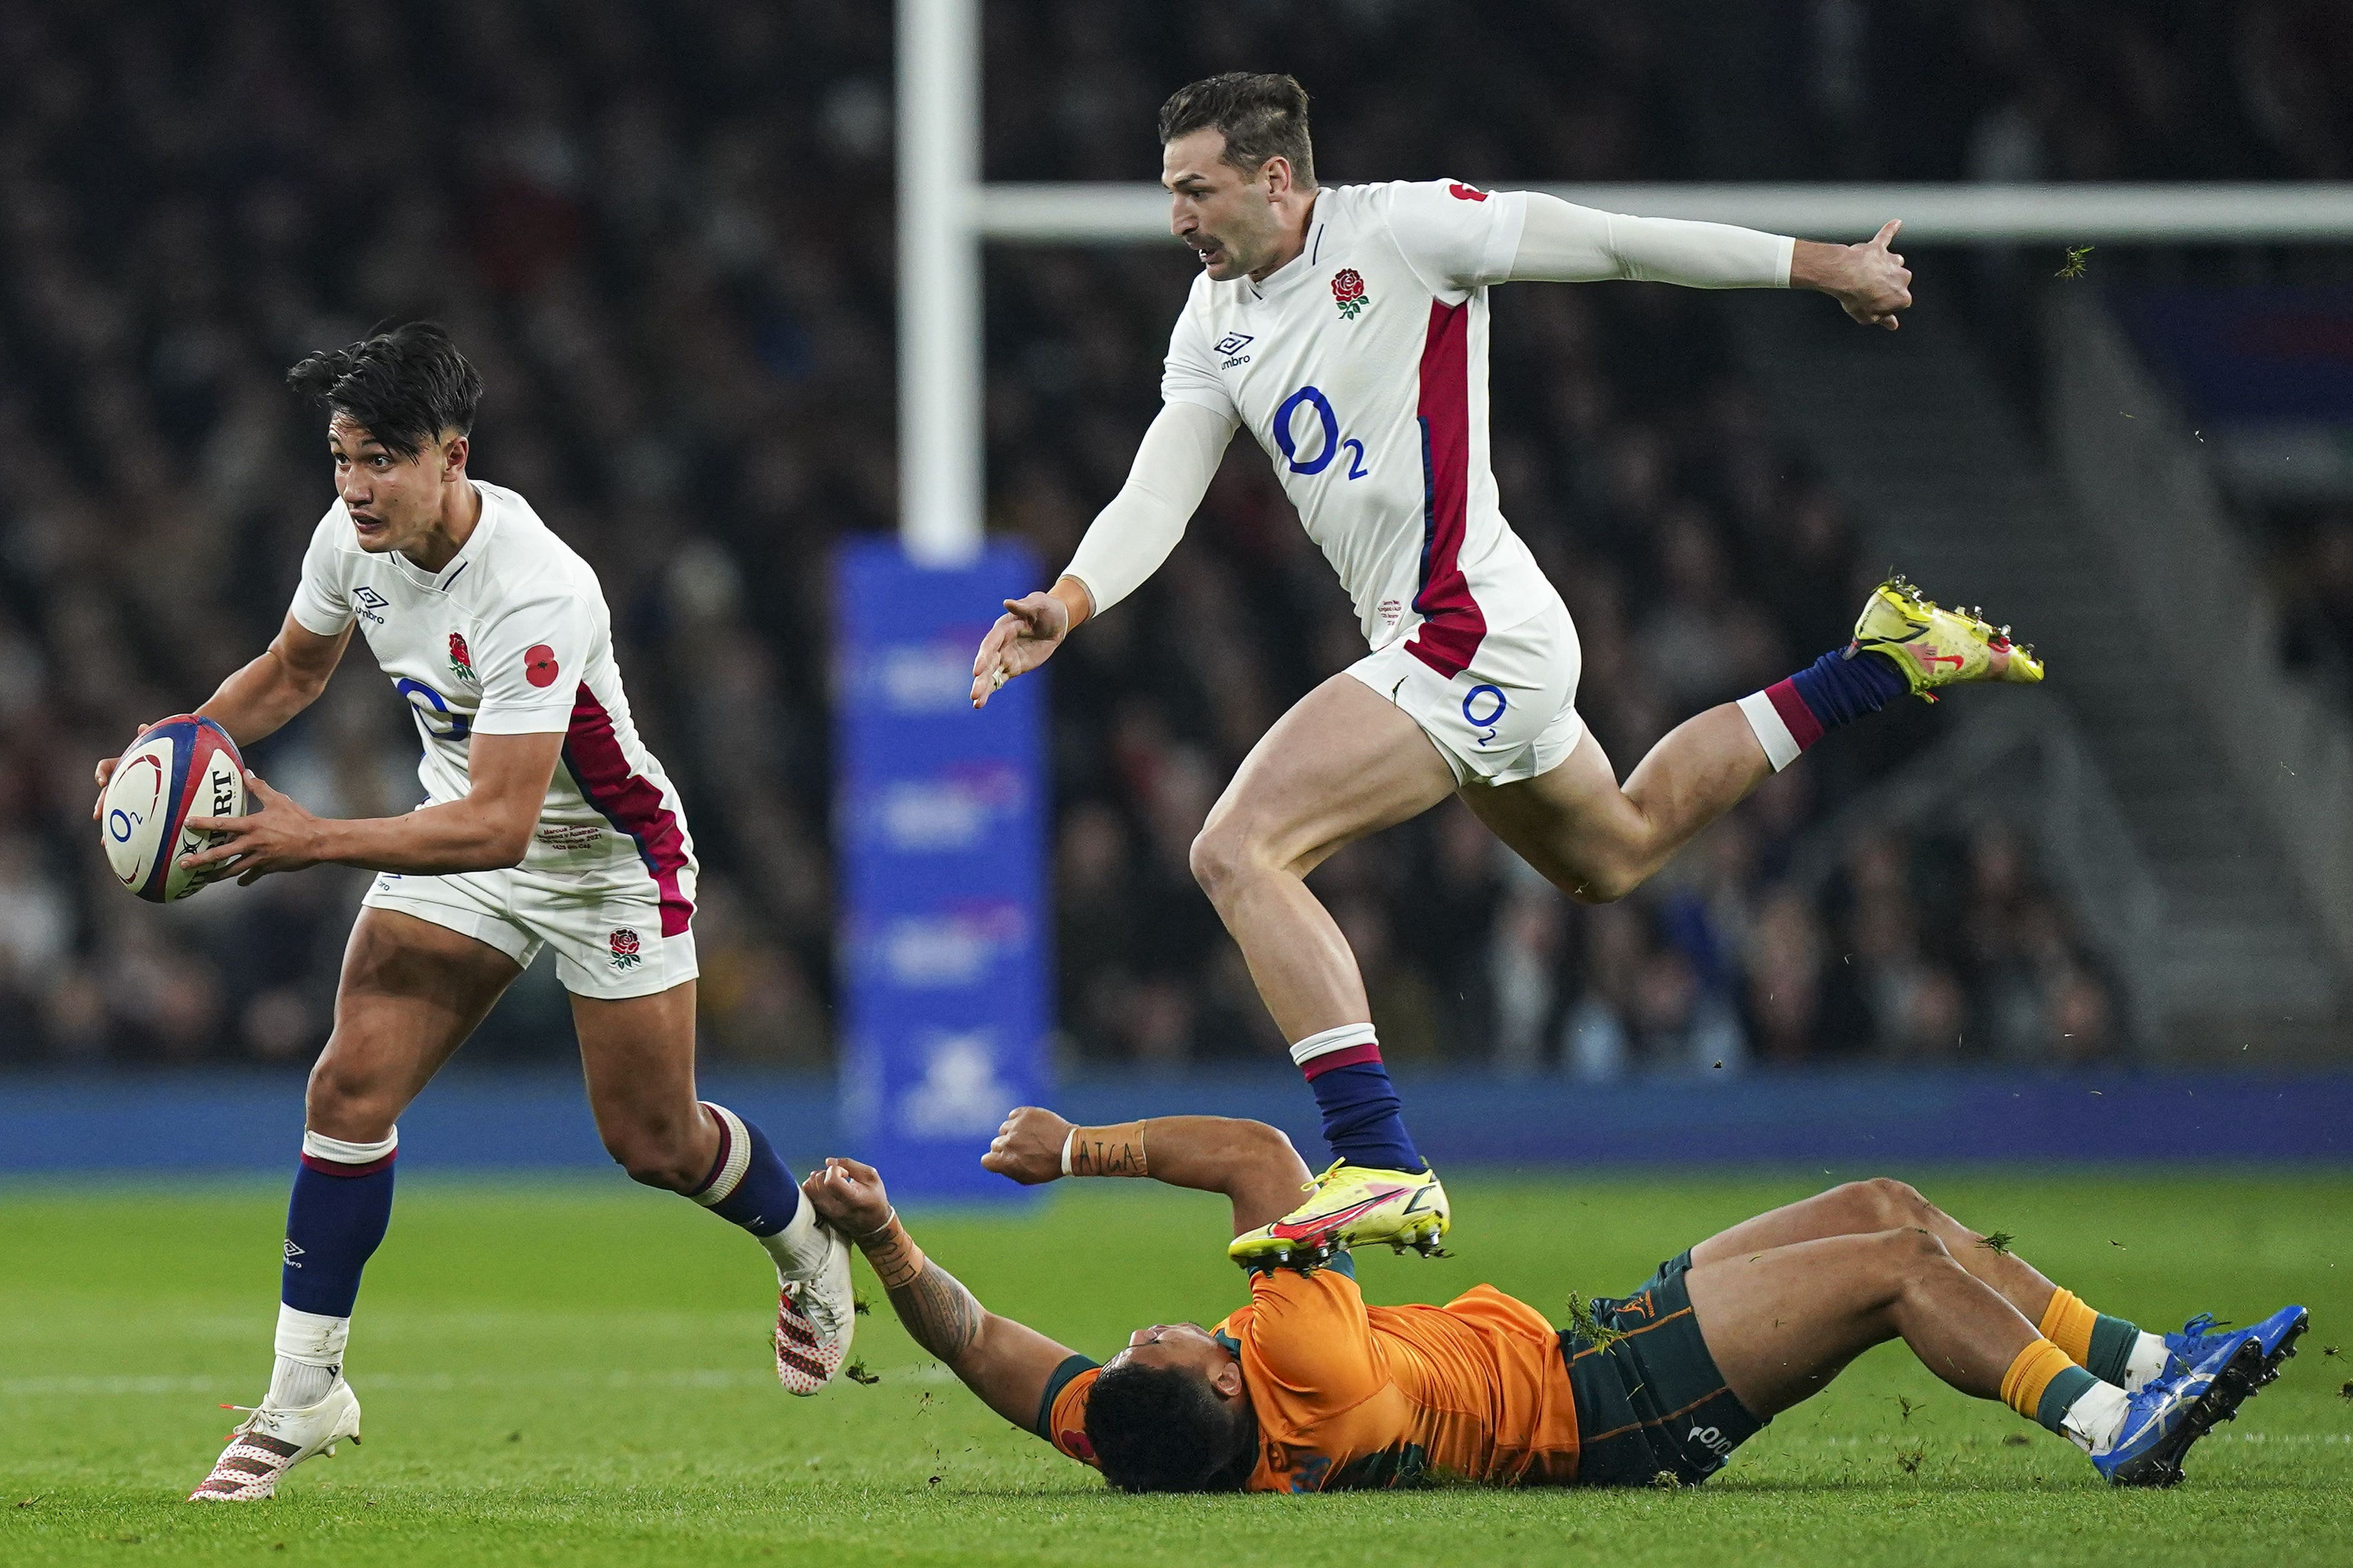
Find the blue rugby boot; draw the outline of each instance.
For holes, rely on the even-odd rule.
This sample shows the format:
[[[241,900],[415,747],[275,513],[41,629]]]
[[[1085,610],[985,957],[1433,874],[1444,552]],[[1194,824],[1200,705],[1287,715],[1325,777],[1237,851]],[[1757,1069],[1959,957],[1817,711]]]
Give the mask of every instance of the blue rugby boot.
[[[2211,1356],[2189,1372],[2152,1381],[2129,1399],[2121,1432],[2107,1451],[2092,1455],[2093,1465],[2113,1486],[2168,1488],[2182,1480],[2181,1460],[2191,1446],[2220,1422],[2234,1419],[2237,1407],[2253,1390],[2262,1375],[2263,1353],[2252,1331],[2225,1336]]]
[[[2167,1371],[2168,1376],[2200,1365],[2239,1331],[2253,1333],[2263,1352],[2263,1370],[2258,1387],[2276,1380],[2283,1362],[2295,1355],[2295,1343],[2308,1329],[2308,1310],[2291,1304],[2244,1331],[2221,1331],[2211,1313],[2202,1313],[2189,1320],[2178,1333],[2168,1332],[2162,1336],[2169,1354]]]

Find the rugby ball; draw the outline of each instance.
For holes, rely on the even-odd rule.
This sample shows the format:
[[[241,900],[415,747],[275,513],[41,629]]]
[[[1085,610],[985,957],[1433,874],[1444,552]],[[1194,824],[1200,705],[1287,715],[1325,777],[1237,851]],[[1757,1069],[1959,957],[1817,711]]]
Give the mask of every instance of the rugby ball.
[[[186,818],[242,815],[246,808],[244,769],[234,742],[218,723],[208,718],[182,714],[160,721],[142,732],[121,757],[106,788],[100,815],[101,841],[112,870],[124,886],[144,900],[161,903],[185,898],[206,886],[217,867],[193,871],[178,864],[181,856],[208,848],[225,836],[185,829]]]

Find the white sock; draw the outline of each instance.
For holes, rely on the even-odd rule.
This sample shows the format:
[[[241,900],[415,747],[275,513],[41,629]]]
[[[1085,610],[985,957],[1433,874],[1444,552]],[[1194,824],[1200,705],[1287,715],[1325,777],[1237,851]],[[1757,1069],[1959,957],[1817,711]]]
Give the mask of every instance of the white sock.
[[[781,1231],[757,1238],[772,1255],[780,1274],[807,1276],[823,1263],[830,1247],[830,1234],[818,1221],[812,1205],[803,1196],[792,1221]]]
[[[2137,1393],[2147,1384],[2163,1374],[2170,1355],[2161,1336],[2142,1331],[2128,1359],[2124,1386],[2127,1393]]]
[[[351,1320],[304,1312],[281,1303],[276,1335],[277,1359],[265,1405],[277,1409],[303,1409],[322,1400],[340,1379]]]
[[[2061,1417],[2063,1435],[2092,1457],[2105,1456],[2122,1434],[2129,1399],[2124,1390],[2105,1382],[2097,1382],[2071,1405]]]

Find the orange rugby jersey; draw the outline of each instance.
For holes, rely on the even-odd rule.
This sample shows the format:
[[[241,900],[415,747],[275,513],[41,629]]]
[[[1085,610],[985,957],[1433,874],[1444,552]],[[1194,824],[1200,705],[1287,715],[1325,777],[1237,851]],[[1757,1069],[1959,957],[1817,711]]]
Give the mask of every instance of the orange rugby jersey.
[[[1213,1331],[1239,1358],[1259,1427],[1259,1454],[1246,1489],[1298,1492],[1398,1485],[1431,1471],[1493,1483],[1567,1483],[1577,1469],[1577,1433],[1574,1402],[1556,1331],[1535,1309],[1483,1284],[1446,1305],[1367,1306],[1345,1265],[1308,1275],[1284,1269],[1251,1278],[1251,1300]],[[1038,1433],[1071,1458],[1094,1463],[1085,1431],[1086,1405],[1100,1367],[1074,1355],[1050,1379],[1041,1405]]]

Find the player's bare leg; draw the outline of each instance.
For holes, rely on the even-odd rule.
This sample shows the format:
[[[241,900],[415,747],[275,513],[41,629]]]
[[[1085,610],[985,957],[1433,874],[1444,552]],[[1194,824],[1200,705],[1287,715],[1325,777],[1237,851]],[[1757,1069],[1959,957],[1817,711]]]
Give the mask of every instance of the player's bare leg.
[[[1685,1280],[1694,1314],[1726,1384],[1754,1415],[1768,1418],[1816,1393],[1862,1351],[1900,1336],[1933,1373],[1966,1394],[1998,1398],[2003,1375],[2019,1353],[2040,1337],[2034,1326],[1997,1292],[1964,1269],[1940,1239],[1908,1226],[1872,1234],[1830,1237],[1701,1264],[1696,1254]]]
[[[654,994],[617,1000],[574,995],[570,998],[590,1106],[604,1147],[634,1181],[685,1194],[699,1187],[717,1156],[721,1139],[719,1124],[696,1098],[694,1072],[696,982],[690,980]]]
[[[1211,810],[1191,849],[1191,868],[1244,954],[1259,993],[1287,1040],[1296,1041],[1369,1016],[1365,987],[1355,958],[1333,918],[1303,883],[1307,874],[1347,843],[1419,816],[1455,792],[1454,774],[1414,720],[1352,676],[1328,679],[1288,711],[1257,743]]]
[[[337,995],[332,1034],[311,1072],[306,1094],[305,1126],[311,1131],[353,1143],[372,1143],[390,1136],[396,1119],[460,1047],[522,970],[505,953],[469,936],[398,911],[363,908],[348,941]]]
[[[504,953],[470,937],[396,911],[363,909],[347,943],[331,1038],[311,1072],[306,1097],[304,1152],[289,1214],[275,1368],[269,1394],[230,1436],[229,1444],[189,1500],[248,1501],[269,1497],[286,1470],[348,1437],[358,1442],[360,1406],[341,1368],[361,1270],[381,1239],[390,1215],[396,1120],[490,1010],[520,970]]]
[[[1963,1268],[1996,1290],[2031,1322],[2040,1322],[2057,1290],[2053,1283],[2015,1253],[1986,1244],[1986,1238],[1945,1213],[1907,1184],[1887,1178],[1875,1178],[1844,1184],[1782,1206],[1730,1227],[1692,1248],[1693,1266],[1740,1258],[1766,1250],[1812,1240],[1905,1228],[1918,1228],[1936,1237]]]
[[[1344,845],[1425,812],[1455,791],[1454,773],[1416,721],[1354,677],[1341,674],[1318,686],[1262,736],[1211,811],[1192,849],[1192,868],[1244,955],[1259,991],[1317,1098],[1327,1142],[1340,1160],[1318,1182],[1311,1201],[1282,1219],[1237,1237],[1229,1251],[1242,1263],[1316,1254],[1345,1245],[1387,1244],[1432,1249],[1450,1224],[1444,1194],[1410,1142],[1379,1053],[1361,972],[1335,921],[1305,885],[1306,875]]]
[[[2133,1392],[2168,1372],[2178,1372],[2201,1357],[2168,1356],[2167,1339],[2131,1321],[2098,1313],[2010,1250],[1952,1217],[1906,1184],[1885,1177],[1850,1183],[1757,1216],[1704,1241],[1692,1250],[1694,1264],[1741,1259],[1763,1250],[1820,1238],[1911,1227],[1936,1236],[1961,1268],[1997,1291],[2075,1362],[2104,1380]]]
[[[1725,1384],[1753,1415],[1767,1419],[1812,1395],[1864,1350],[1899,1336],[1929,1371],[1963,1394],[2003,1402],[2083,1448],[2104,1476],[2118,1485],[2167,1485],[2179,1479],[2181,1454],[2217,1422],[2228,1418],[2260,1383],[2264,1357],[2252,1332],[2242,1333],[2204,1367],[2156,1381],[2134,1394],[2084,1370],[1989,1285],[1963,1267],[1940,1238],[1921,1228],[1907,1226],[1872,1234],[1823,1237],[1701,1263],[1696,1257],[1684,1280],[1694,1318]]]
[[[781,1289],[774,1347],[778,1378],[794,1394],[814,1394],[841,1369],[853,1336],[854,1304],[846,1242],[821,1224],[760,1129],[730,1109],[698,1100],[694,1075],[697,984],[691,978],[656,994],[625,998],[571,997],[592,1112],[607,1151],[637,1182],[685,1194],[753,1235],[774,1259]]]
[[[1944,687],[1976,682],[2032,683],[2043,679],[2043,668],[2031,651],[1976,612],[1940,607],[1899,576],[1873,590],[1849,643],[1772,687],[1689,719],[1658,742],[1620,788],[1600,747],[1588,733],[1560,765],[1533,780],[1463,791],[1466,801],[1492,829],[1556,887],[1585,902],[1608,902],[1622,897],[1649,879],[1690,839],[1834,728],[1856,721],[1902,695],[1930,697]]]
[[[1641,885],[1699,832],[1756,790],[1775,770],[1746,716],[1727,702],[1684,721],[1656,744],[1621,787],[1600,744],[1588,731],[1558,766],[1533,779],[1496,786],[1467,785],[1461,794],[1472,811],[1531,866],[1569,896],[1589,903],[1612,902]]]

